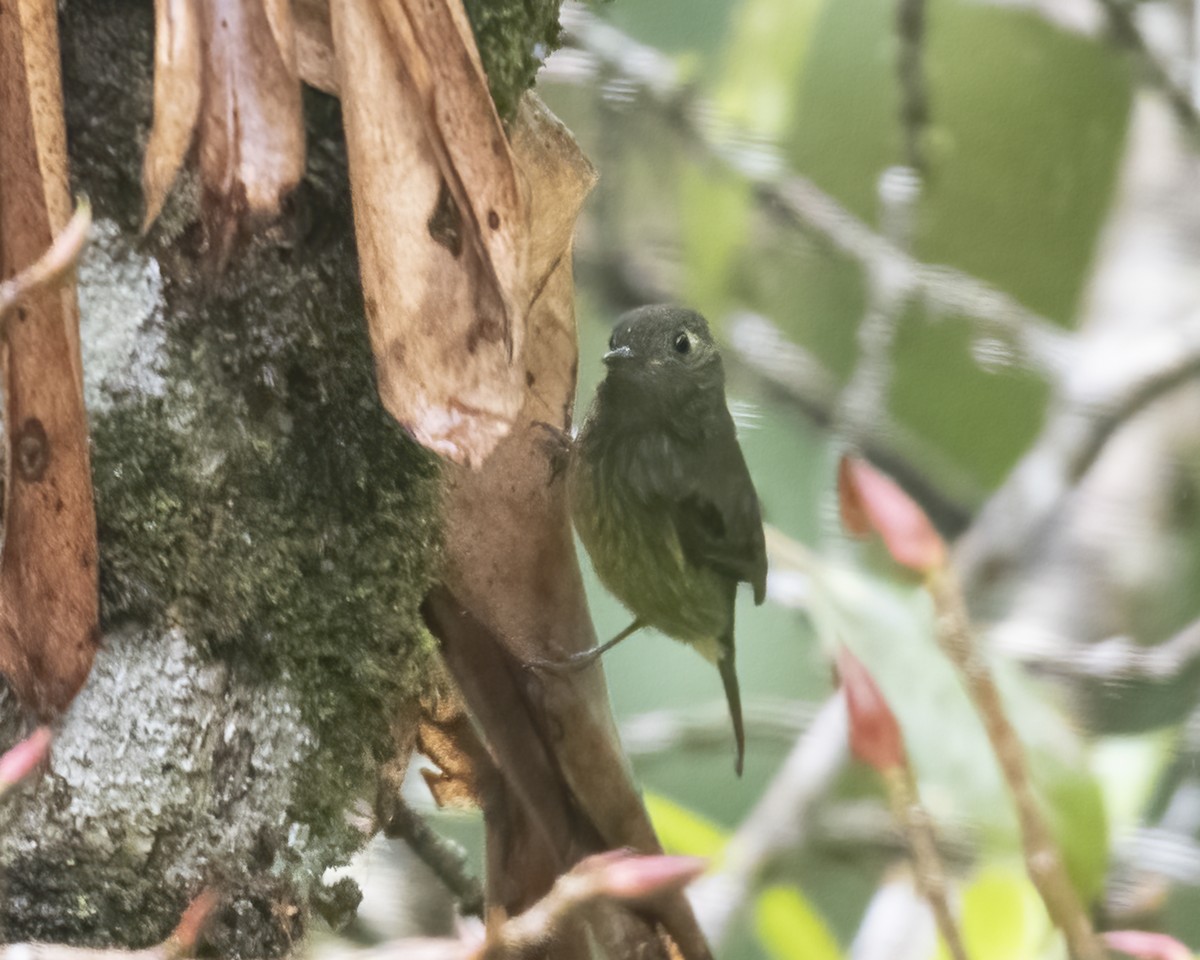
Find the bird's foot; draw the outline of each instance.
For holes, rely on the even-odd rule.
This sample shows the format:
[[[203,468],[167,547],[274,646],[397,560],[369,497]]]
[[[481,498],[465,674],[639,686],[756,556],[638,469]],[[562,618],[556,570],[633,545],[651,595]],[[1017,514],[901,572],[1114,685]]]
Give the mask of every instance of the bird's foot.
[[[550,465],[551,474],[547,485],[553,484],[565,471],[568,466],[573,445],[573,438],[567,430],[546,422],[538,420],[532,422],[532,426],[545,432],[545,436],[540,439],[539,444],[544,452]]]

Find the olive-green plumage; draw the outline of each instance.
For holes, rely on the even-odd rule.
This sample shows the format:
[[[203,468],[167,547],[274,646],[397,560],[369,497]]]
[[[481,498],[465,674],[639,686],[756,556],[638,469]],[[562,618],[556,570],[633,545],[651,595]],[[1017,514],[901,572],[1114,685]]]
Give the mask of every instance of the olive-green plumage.
[[[604,361],[608,369],[577,440],[568,476],[574,522],[602,582],[637,618],[629,631],[647,625],[694,647],[720,668],[735,732],[738,775],[742,770],[744,735],[735,665],[734,608],[737,583],[751,583],[756,604],[764,599],[767,568],[763,530],[757,497],[726,405],[722,362],[703,316],[676,306],[649,306],[626,313],[615,326]]]

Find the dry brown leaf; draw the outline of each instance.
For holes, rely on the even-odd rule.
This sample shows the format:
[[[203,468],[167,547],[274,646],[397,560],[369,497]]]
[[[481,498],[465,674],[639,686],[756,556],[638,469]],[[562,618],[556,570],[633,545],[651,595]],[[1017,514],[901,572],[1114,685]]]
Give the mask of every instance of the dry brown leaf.
[[[346,133],[360,267],[381,400],[392,415],[423,444],[461,465],[479,466],[509,429],[521,406],[524,383],[523,345],[528,217],[526,195],[492,101],[459,0],[429,0],[418,5],[396,0],[332,0],[330,7]]]
[[[298,73],[303,82],[330,95],[337,96],[339,92],[337,76],[338,69],[334,51],[328,0],[295,0],[293,7],[295,22]]]
[[[155,42],[154,117],[143,163],[143,186],[146,208],[142,229],[147,230],[158,216],[191,146],[199,112],[202,88],[200,27],[197,0],[155,0]]]
[[[223,267],[240,232],[276,218],[283,200],[297,185],[304,173],[305,137],[290,0],[199,0],[202,44],[202,90],[198,135],[203,214],[214,263]]]
[[[525,666],[531,659],[553,657],[592,646],[596,640],[585,599],[561,476],[554,479],[552,442],[539,422],[568,429],[574,393],[577,355],[570,242],[576,216],[596,176],[571,136],[535,98],[527,97],[513,126],[513,149],[531,190],[532,205],[524,403],[511,434],[500,443],[481,471],[451,470],[445,510],[447,526],[445,587],[431,595],[426,617],[443,645],[447,665],[522,809],[539,825],[514,842],[489,821],[489,844],[510,844],[489,870],[489,894],[521,872],[538,839],[568,866],[582,853],[627,846],[650,854],[660,849],[620,747],[601,670],[593,669],[562,677],[538,673]],[[683,897],[672,895],[655,904],[655,913],[687,958],[708,957],[707,946]],[[599,935],[625,947],[614,955],[665,950],[642,921],[623,911],[609,915]],[[510,811],[509,834],[520,822]]]
[[[22,304],[5,320],[0,338],[5,420],[5,467],[4,542],[0,557],[0,667],[21,700],[43,716],[66,707],[88,675],[98,639],[97,549],[79,349],[78,310],[73,283],[26,291]],[[0,185],[0,277],[12,277],[39,260],[66,226],[70,213],[55,0],[8,0],[0,19]]]

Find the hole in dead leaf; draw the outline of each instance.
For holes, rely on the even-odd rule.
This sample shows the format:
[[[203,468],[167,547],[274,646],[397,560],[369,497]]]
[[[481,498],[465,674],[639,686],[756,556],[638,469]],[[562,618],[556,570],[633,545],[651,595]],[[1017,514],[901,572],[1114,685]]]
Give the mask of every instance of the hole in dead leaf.
[[[457,259],[462,254],[462,215],[444,179],[441,185],[437,202],[433,213],[428,222],[429,233],[434,240],[443,246]]]
[[[488,217],[488,224],[491,229],[495,230],[499,228],[501,220],[495,210],[489,210]]]
[[[38,482],[44,474],[49,461],[49,447],[46,431],[38,418],[28,418],[22,426],[15,444],[16,463],[19,474],[26,482]]]

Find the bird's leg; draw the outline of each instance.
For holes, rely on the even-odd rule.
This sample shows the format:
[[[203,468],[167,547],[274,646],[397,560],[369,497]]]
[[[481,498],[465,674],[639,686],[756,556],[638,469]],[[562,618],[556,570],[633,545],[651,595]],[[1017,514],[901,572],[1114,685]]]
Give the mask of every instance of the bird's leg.
[[[545,452],[550,465],[551,473],[549,483],[552,484],[566,470],[573,446],[573,438],[568,431],[547,422],[538,420],[532,422],[531,426],[538,428],[544,431],[546,435],[539,444]]]
[[[639,617],[608,641],[595,647],[575,653],[559,660],[536,658],[527,661],[527,665],[537,669],[562,674],[573,672],[586,667],[595,662],[599,657],[645,625]]]

